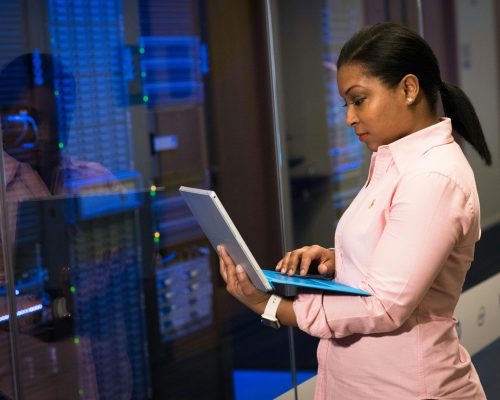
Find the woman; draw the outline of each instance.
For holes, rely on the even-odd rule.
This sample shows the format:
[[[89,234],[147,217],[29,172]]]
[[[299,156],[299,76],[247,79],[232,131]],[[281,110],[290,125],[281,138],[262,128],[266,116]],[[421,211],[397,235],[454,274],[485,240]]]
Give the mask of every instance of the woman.
[[[458,342],[453,313],[480,234],[479,202],[473,173],[459,146],[453,139],[452,130],[469,142],[489,165],[491,159],[478,118],[470,102],[460,89],[441,80],[438,63],[428,44],[419,36],[405,27],[386,22],[361,30],[344,45],[337,62],[339,91],[347,106],[346,122],[373,153],[367,182],[342,217],[335,232],[335,250],[312,245],[287,253],[275,268],[285,274],[306,273],[312,260],[318,262],[322,274],[335,274],[335,280],[371,292],[369,297],[303,293],[290,300],[257,291],[242,269],[234,264],[224,248],[220,248],[220,271],[231,294],[258,314],[274,314],[273,306],[280,324],[295,326],[319,338],[316,399],[486,399],[469,354]],[[441,98],[446,118],[439,118],[437,111],[438,94]]]

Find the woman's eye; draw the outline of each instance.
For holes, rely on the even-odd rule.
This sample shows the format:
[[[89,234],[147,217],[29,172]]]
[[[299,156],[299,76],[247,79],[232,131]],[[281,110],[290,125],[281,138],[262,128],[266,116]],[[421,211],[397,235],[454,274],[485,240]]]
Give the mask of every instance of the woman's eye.
[[[353,100],[352,103],[353,104],[356,106],[359,106],[364,102],[365,98],[357,98]]]
[[[361,98],[356,98],[352,100],[348,101],[343,104],[343,107],[347,107],[350,105],[359,106],[363,103],[366,98],[364,97],[359,97]]]

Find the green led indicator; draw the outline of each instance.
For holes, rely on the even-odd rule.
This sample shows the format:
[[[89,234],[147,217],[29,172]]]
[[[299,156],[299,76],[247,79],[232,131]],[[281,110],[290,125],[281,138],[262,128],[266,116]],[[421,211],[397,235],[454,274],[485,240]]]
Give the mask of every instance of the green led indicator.
[[[65,148],[64,147],[64,143],[63,142],[59,142],[58,147],[61,149]]]
[[[146,94],[144,97],[143,95],[143,100],[144,102],[148,102],[149,100],[149,98]]]
[[[77,292],[76,291],[76,290],[75,286],[71,286],[70,288],[70,292],[73,293]]]
[[[80,388],[79,390],[78,388],[78,393],[80,397],[83,397],[84,393],[84,390]]]
[[[58,90],[54,90],[54,94],[55,96],[59,96],[59,91]]]
[[[144,47],[140,47],[139,50],[140,54],[144,54],[145,52],[145,51]]]
[[[150,196],[153,197],[156,195],[156,191],[151,190],[150,192]]]
[[[80,339],[77,337],[76,337],[73,339],[74,343],[74,344],[78,345],[80,343]]]
[[[142,73],[141,71],[141,77],[144,78],[145,78],[147,74],[145,74],[147,73],[143,71]]]

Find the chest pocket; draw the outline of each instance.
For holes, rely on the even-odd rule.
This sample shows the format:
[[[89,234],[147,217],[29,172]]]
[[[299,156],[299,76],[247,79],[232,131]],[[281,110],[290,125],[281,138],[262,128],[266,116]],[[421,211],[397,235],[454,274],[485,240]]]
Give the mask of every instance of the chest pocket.
[[[349,212],[345,225],[343,235],[347,243],[355,241],[357,261],[366,266],[385,228],[390,208],[390,197],[382,190],[375,190],[369,191],[367,190],[362,197],[357,199],[351,206]]]

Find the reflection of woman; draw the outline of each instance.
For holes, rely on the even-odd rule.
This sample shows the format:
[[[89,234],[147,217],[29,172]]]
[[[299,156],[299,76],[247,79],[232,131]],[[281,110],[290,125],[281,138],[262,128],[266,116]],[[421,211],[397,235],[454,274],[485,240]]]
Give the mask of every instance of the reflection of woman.
[[[57,98],[59,94],[57,81],[63,82],[60,92],[65,94],[65,99],[75,99],[76,91],[74,77],[54,56],[43,53],[31,53],[18,56],[0,71],[0,87],[8,88],[0,98],[6,183],[5,193],[9,212],[10,239],[13,244],[23,239],[16,236],[16,229],[18,205],[25,200],[46,198],[52,195],[75,195],[87,192],[115,192],[123,189],[110,171],[98,162],[70,158],[61,150],[67,143],[70,121],[75,104]],[[125,332],[125,318],[114,308],[99,319],[93,316],[94,321],[83,328],[83,320],[90,317],[74,312],[72,316],[74,322],[78,319],[78,345],[64,329],[50,327],[51,336],[32,314],[18,318],[19,334],[18,341],[20,363],[35,366],[22,369],[23,398],[51,399],[92,398],[104,397],[108,385],[115,385],[114,398],[127,399],[132,397],[133,378],[126,342],[108,332]],[[110,284],[110,276],[125,275],[125,268],[110,256],[99,258],[94,254],[93,260],[84,266],[89,270],[82,273],[80,260],[78,273],[90,279],[81,281],[76,295],[69,295],[70,277],[63,272],[68,268],[61,268],[60,279],[61,291],[66,297],[50,294],[52,304],[43,306],[45,310],[59,310],[58,305],[71,303],[76,297],[80,306],[96,303],[97,296],[104,298]],[[17,310],[23,310],[35,304],[40,305],[44,296],[49,297],[48,292],[32,294],[22,292],[16,299]],[[9,367],[0,371],[0,397],[14,397],[8,383],[11,379]],[[38,221],[34,215],[23,215],[23,222],[36,230]],[[106,327],[104,332],[93,327],[104,321],[113,320],[113,328]],[[54,319],[70,316],[65,306],[53,315]],[[10,355],[5,347],[0,358],[7,367]],[[0,256],[0,285],[5,282],[3,262]],[[7,315],[6,302],[0,301],[0,315]],[[0,328],[0,342],[8,343],[8,333],[2,333]],[[114,369],[105,368],[109,359],[114,361]],[[40,264],[29,266],[38,270]],[[72,281],[77,276],[73,268]],[[18,276],[23,271],[14,271]]]
[[[270,303],[278,303],[277,318],[282,324],[295,326],[320,339],[318,350],[318,374],[315,398],[320,399],[484,399],[485,395],[468,353],[458,342],[453,313],[480,234],[479,203],[473,173],[459,146],[453,139],[452,130],[464,137],[489,164],[491,160],[477,116],[470,102],[460,89],[441,80],[437,60],[426,42],[412,31],[394,24],[380,24],[361,30],[344,45],[337,62],[339,91],[347,106],[346,122],[373,153],[368,180],[343,216],[336,230],[334,252],[316,245],[288,252],[276,267],[283,273],[306,273],[312,261],[317,261],[322,274],[335,274],[335,279],[371,292],[369,297],[302,293],[294,299],[284,299],[257,291],[241,268],[234,265],[229,255],[220,247],[221,271],[229,292],[255,312],[262,314]],[[447,118],[439,118],[435,109],[439,93]]]
[[[74,77],[62,63],[50,54],[42,53],[31,53],[18,56],[0,71],[0,86],[10,88],[0,99],[0,111],[2,119],[3,143],[5,151],[18,161],[28,163],[40,176],[51,194],[77,194],[80,188],[79,183],[86,182],[99,182],[99,191],[114,191],[119,189],[116,179],[109,170],[99,163],[71,158],[61,149],[67,145],[72,115],[75,108],[76,86]],[[60,100],[64,93],[64,101]]]

